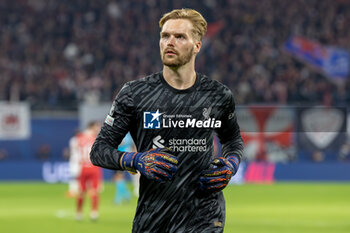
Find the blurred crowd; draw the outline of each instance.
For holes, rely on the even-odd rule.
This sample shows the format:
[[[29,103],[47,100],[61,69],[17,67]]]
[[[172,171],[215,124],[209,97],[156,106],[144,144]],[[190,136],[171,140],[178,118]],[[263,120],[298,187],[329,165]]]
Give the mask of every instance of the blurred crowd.
[[[201,1],[171,0],[74,0],[6,0],[0,2],[0,100],[28,101],[34,109],[58,109],[75,110],[79,102],[98,103],[104,101],[111,101],[123,83],[160,70],[162,68],[158,49],[159,32],[158,19],[165,13],[175,8],[193,8],[201,12],[209,23],[208,36],[204,39],[203,48],[197,59],[197,70],[229,86],[234,92],[237,104],[273,103],[280,104],[331,104],[350,105],[350,77],[344,83],[336,83],[312,68],[298,61],[283,51],[283,44],[291,35],[299,35],[326,45],[335,46],[350,50],[350,1],[342,0],[299,0],[289,1],[267,0],[207,0]]]

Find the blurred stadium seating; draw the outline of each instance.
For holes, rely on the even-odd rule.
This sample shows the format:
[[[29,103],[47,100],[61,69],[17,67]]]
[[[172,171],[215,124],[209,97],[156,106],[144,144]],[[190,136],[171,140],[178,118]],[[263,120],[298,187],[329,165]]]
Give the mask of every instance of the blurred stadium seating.
[[[202,54],[198,57],[197,66],[199,71],[223,82],[235,91],[237,104],[265,103],[292,104],[320,104],[324,102],[336,104],[350,104],[350,82],[349,78],[340,86],[314,69],[293,58],[284,51],[284,44],[290,36],[301,36],[328,46],[334,46],[344,49],[350,49],[350,33],[346,26],[349,25],[350,2],[342,0],[308,0],[286,1],[268,0],[262,1],[246,0],[166,1],[155,0],[143,1],[134,0],[126,1],[96,1],[90,0],[68,1],[32,1],[14,0],[0,2],[0,71],[1,83],[0,100],[18,100],[30,102],[32,109],[77,109],[78,103],[84,101],[110,101],[123,83],[161,69],[158,45],[159,29],[157,23],[162,14],[174,8],[191,7],[201,11],[208,21],[209,28]]]
[[[190,7],[199,10],[208,21],[208,32],[203,42],[203,48],[197,60],[197,70],[225,84],[232,89],[243,118],[251,117],[252,121],[242,123],[244,136],[247,146],[247,162],[259,160],[277,163],[312,162],[349,162],[350,153],[349,130],[346,125],[349,117],[350,95],[349,51],[350,47],[350,2],[345,0],[303,0],[289,1],[267,0],[217,0],[193,1],[149,0],[101,1],[87,0],[67,1],[12,0],[0,2],[0,101],[27,102],[33,115],[29,120],[31,138],[16,140],[0,137],[0,160],[19,161],[64,161],[66,155],[65,148],[70,137],[81,124],[78,112],[83,104],[110,103],[123,83],[160,70],[161,66],[158,44],[159,34],[158,20],[162,14],[174,8]],[[251,125],[254,120],[268,126],[277,116],[271,113],[282,108],[288,108],[293,119],[284,118],[284,125],[277,129],[255,128],[244,128],[244,124]],[[310,116],[322,116],[319,125],[337,118],[338,127],[309,129],[310,121],[301,113],[308,111]],[[311,110],[315,106],[332,107],[332,114],[325,116],[323,110]],[[256,109],[266,105],[271,106],[259,115]],[[337,56],[340,50],[342,55],[341,59],[330,60],[333,55]],[[6,123],[12,124],[16,121],[11,114]],[[294,50],[287,49],[290,41]],[[340,71],[335,74],[329,70]]]

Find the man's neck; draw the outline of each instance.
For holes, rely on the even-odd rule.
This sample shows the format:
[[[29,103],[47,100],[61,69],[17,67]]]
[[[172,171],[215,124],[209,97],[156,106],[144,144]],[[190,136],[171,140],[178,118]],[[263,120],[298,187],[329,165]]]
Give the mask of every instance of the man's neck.
[[[166,82],[171,86],[176,89],[182,90],[187,89],[193,86],[196,80],[196,73],[193,66],[187,66],[186,65],[176,68],[169,67],[167,66],[163,66],[163,75]]]

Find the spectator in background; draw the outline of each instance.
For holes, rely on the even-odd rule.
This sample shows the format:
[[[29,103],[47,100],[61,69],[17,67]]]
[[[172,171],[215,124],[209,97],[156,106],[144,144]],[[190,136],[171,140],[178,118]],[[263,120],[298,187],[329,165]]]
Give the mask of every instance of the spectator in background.
[[[13,0],[0,3],[0,95],[0,100],[29,101],[34,109],[56,109],[75,110],[80,102],[91,102],[110,101],[122,84],[134,78],[157,71],[160,65],[157,52],[151,49],[157,46],[155,42],[158,29],[153,23],[155,18],[159,18],[162,13],[174,8],[188,7],[201,10],[208,20],[209,28],[202,51],[197,63],[197,70],[219,80],[237,92],[237,104],[266,103],[287,104],[322,104],[323,100],[335,104],[350,104],[350,96],[343,87],[349,87],[350,79],[345,80],[346,85],[334,83],[307,66],[292,58],[283,51],[283,44],[291,35],[299,35],[326,44],[350,50],[350,31],[346,28],[350,13],[350,2],[339,0],[323,0],[278,1],[274,0],[256,1],[235,0],[227,1],[206,1],[166,0],[140,1],[136,0],[120,1],[29,1]],[[231,76],[232,70],[237,75]]]
[[[312,161],[316,163],[319,163],[324,161],[325,157],[324,153],[320,150],[315,150],[312,154]]]
[[[339,152],[338,159],[342,161],[350,161],[350,132],[348,132],[349,134],[347,136],[347,140],[341,147]]]
[[[85,196],[87,193],[91,199],[91,206],[90,219],[94,221],[98,220],[99,193],[102,183],[102,172],[101,168],[95,166],[91,163],[89,155],[93,143],[100,129],[100,123],[95,121],[89,123],[87,127],[83,132],[79,133],[74,137],[70,141],[70,148],[71,152],[70,161],[70,168],[73,177],[77,177],[79,188],[77,196],[76,209],[76,220],[82,220],[83,216],[83,207]]]
[[[124,200],[125,201],[129,201],[131,197],[130,192],[127,186],[126,178],[127,172],[123,171],[116,171],[114,176],[115,186],[115,190],[114,203],[117,204],[122,204]],[[128,133],[124,138],[122,142],[118,147],[118,150],[128,152],[126,151],[131,151],[136,152],[136,149],[133,141],[130,134]],[[139,187],[139,183],[140,173],[135,173],[137,174],[133,174],[131,178],[133,183],[133,194],[138,197]]]
[[[38,147],[36,155],[37,159],[39,159],[41,161],[45,161],[50,159],[51,157],[51,146],[48,144],[43,144]]]
[[[0,149],[0,161],[2,161],[8,159],[8,153],[6,149]]]
[[[80,132],[77,130],[75,134],[69,141],[69,149],[65,148],[63,154],[64,158],[69,160],[69,169],[70,173],[69,188],[67,194],[68,197],[72,197],[76,198],[79,193],[79,187],[78,178],[80,171],[80,165],[78,160],[79,156],[78,154],[79,152],[77,139]]]

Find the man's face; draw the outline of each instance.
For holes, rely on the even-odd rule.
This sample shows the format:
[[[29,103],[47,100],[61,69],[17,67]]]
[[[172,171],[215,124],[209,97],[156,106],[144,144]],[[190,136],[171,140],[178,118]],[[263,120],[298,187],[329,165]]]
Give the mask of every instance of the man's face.
[[[192,23],[188,20],[184,19],[170,19],[163,25],[162,30],[160,34],[160,43],[159,41],[160,48],[160,52],[162,61],[165,66],[174,67],[179,67],[188,63],[194,55],[198,53],[200,46],[200,42],[194,39],[191,31],[193,27]]]

